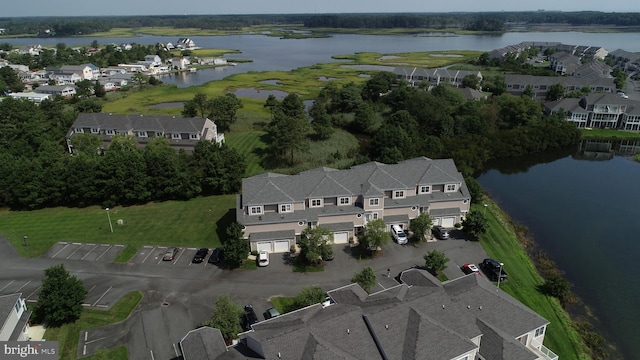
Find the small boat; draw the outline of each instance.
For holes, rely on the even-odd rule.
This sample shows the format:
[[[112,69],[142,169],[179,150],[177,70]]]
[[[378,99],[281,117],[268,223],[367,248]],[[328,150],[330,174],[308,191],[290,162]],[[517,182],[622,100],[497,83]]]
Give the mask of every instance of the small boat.
[[[197,68],[190,68],[189,71],[192,72],[196,72],[197,70]]]

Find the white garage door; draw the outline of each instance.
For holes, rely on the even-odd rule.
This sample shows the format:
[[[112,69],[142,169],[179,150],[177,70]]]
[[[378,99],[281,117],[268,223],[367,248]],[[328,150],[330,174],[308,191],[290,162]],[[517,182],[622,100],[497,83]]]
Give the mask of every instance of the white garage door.
[[[272,244],[274,244],[270,241],[266,242],[258,242],[257,245],[257,251],[262,251],[273,252]]]
[[[441,224],[443,227],[448,228],[454,227],[455,221],[455,217],[444,217],[442,220],[442,224]]]
[[[275,241],[275,245],[274,252],[277,253],[287,252],[290,250],[289,241],[287,240],[277,240]]]
[[[348,243],[348,232],[336,232],[332,235],[334,235],[334,244],[344,244]]]
[[[433,225],[433,226],[437,226],[441,224],[441,219],[442,218],[436,217],[432,219]]]

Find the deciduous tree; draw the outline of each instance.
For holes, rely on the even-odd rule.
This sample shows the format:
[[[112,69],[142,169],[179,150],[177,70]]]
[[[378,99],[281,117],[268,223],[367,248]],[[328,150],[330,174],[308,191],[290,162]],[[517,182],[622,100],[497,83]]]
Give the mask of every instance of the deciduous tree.
[[[410,229],[413,233],[413,236],[416,242],[421,242],[425,240],[426,236],[430,232],[432,224],[432,220],[427,212],[423,212],[415,218],[410,221]]]
[[[389,242],[390,238],[390,233],[386,231],[386,225],[382,219],[369,220],[364,228],[363,241],[364,244],[367,248],[375,253]]]
[[[234,303],[228,295],[220,295],[215,302],[215,307],[212,313],[211,318],[205,325],[216,328],[221,332],[226,343],[230,345],[232,341],[242,330],[239,324],[244,311],[238,304]]]
[[[51,267],[45,270],[45,277],[42,282],[42,285],[34,311],[35,319],[46,322],[51,326],[58,326],[65,323],[75,322],[80,316],[83,310],[82,303],[86,296],[87,292],[82,282],[76,277],[69,274],[62,264]]]
[[[242,223],[234,222],[226,229],[227,238],[223,241],[224,257],[224,263],[227,268],[234,269],[240,267],[245,260],[246,260],[250,250],[250,246],[248,240],[244,239]]]
[[[433,250],[424,255],[425,265],[429,272],[436,276],[447,267],[446,264],[449,260],[444,253],[436,250]]]
[[[368,293],[370,293],[372,289],[375,285],[377,281],[376,275],[374,271],[371,267],[365,267],[361,272],[355,273],[353,278],[351,280],[352,283],[356,283],[364,289]]]
[[[487,231],[488,222],[485,216],[481,211],[473,210],[468,212],[465,218],[462,222],[463,230],[468,233],[477,238],[478,238]]]
[[[319,226],[314,228],[308,228],[304,230],[298,243],[301,249],[301,256],[303,256],[307,262],[314,264],[322,263],[323,250],[330,245],[328,244],[333,241],[333,233],[327,228]]]

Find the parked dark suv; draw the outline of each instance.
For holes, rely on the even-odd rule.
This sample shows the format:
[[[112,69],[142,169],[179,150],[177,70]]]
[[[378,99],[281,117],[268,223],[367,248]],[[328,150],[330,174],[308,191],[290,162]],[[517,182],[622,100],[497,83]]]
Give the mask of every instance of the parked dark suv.
[[[208,260],[208,263],[216,264],[223,260],[224,252],[223,248],[215,248],[212,252],[212,253]]]
[[[194,263],[202,263],[206,257],[209,251],[208,248],[200,248],[195,255],[192,261]]]
[[[432,231],[438,239],[449,239],[450,235],[448,230],[441,226],[437,225],[435,226],[433,226]]]
[[[508,280],[508,275],[504,269],[504,265],[498,261],[490,258],[486,258],[481,264],[481,267],[483,271],[491,281],[497,282],[499,278],[501,282]]]
[[[251,329],[251,325],[252,325],[258,322],[258,319],[256,314],[252,306],[253,305],[245,305],[244,308],[245,313],[242,318],[242,328],[246,331],[252,330]]]

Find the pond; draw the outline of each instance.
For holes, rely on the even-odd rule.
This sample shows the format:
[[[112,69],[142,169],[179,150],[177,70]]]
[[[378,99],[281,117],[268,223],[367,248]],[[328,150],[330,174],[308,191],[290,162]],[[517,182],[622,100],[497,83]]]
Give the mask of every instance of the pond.
[[[253,88],[240,88],[233,92],[238,97],[246,97],[260,99],[267,99],[271,95],[275,96],[279,100],[281,100],[289,94],[286,92],[278,90],[265,90]]]

